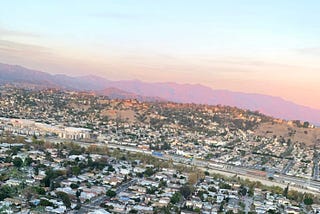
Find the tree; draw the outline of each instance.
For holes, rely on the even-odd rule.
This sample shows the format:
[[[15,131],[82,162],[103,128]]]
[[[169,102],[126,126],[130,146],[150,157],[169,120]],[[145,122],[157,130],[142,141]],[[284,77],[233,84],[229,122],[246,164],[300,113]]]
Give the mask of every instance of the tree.
[[[192,187],[189,185],[185,185],[180,188],[180,192],[186,200],[192,193]]]
[[[78,176],[80,174],[81,170],[79,166],[74,166],[74,168],[73,166],[71,170],[73,175]]]
[[[254,192],[255,188],[253,187],[249,187],[248,194],[250,197],[254,196]]]
[[[165,141],[161,147],[161,150],[170,150],[171,149],[171,145],[167,142]]]
[[[154,173],[153,169],[151,168],[147,168],[147,169],[144,174],[149,177],[153,175]]]
[[[177,204],[179,201],[180,203],[180,201],[182,197],[181,193],[177,192],[175,192],[171,198],[170,201],[172,204]]]
[[[72,189],[76,189],[79,188],[79,185],[74,183],[71,183],[70,186]]]
[[[52,183],[53,180],[58,177],[64,174],[64,172],[60,170],[54,170],[50,168],[46,171],[46,175],[41,181],[41,183],[44,184],[45,187],[50,187]]]
[[[18,168],[20,168],[22,165],[23,164],[23,160],[21,158],[17,157],[15,157],[12,162],[13,162],[14,166]]]
[[[289,183],[285,189],[284,188],[283,194],[286,198],[288,196],[289,188]]]
[[[159,189],[156,187],[152,187],[154,186],[147,188],[146,193],[149,194],[155,194],[155,192]]]
[[[189,183],[194,185],[195,184],[198,182],[198,173],[196,172],[192,173],[190,173],[188,179],[188,181]]]
[[[40,204],[38,205],[43,206],[53,206],[53,203],[45,199],[40,199]]]
[[[313,203],[313,199],[310,197],[306,197],[304,200],[304,204],[307,205],[312,205]]]
[[[79,188],[76,192],[76,196],[78,199],[81,195],[82,190],[79,190]]]
[[[59,191],[61,192],[58,192],[56,193],[57,197],[61,199],[66,207],[69,208],[71,207],[71,204],[69,196],[67,193],[63,192]]]
[[[3,185],[0,189],[0,201],[2,201],[6,198],[11,197],[13,190],[10,186],[6,185],[4,187]]]
[[[30,166],[32,164],[33,160],[32,158],[28,156],[28,157],[25,158],[24,163],[26,166]]]
[[[107,168],[108,172],[114,172],[115,170],[111,165],[107,167],[109,168],[108,169]]]
[[[242,185],[241,185],[238,192],[240,194],[238,195],[245,196],[246,196],[247,192],[248,192],[246,187],[245,187]]]
[[[111,198],[116,196],[116,192],[112,190],[109,189],[106,193],[107,196]]]
[[[197,208],[194,209],[194,212],[199,213],[201,213],[201,209],[197,207]]]
[[[219,184],[219,188],[222,189],[231,189],[231,185],[227,183],[221,182]]]
[[[37,186],[34,186],[33,188],[36,193],[40,195],[45,195],[46,193],[45,189],[41,187]]]
[[[39,175],[39,166],[35,166],[34,169],[34,171],[35,175]]]

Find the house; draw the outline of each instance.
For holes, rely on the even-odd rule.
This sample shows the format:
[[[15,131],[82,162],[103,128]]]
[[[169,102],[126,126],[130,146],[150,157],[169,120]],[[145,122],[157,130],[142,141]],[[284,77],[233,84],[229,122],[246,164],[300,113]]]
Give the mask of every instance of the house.
[[[217,203],[222,203],[223,199],[224,201],[225,196],[221,194],[217,195]]]
[[[12,178],[8,180],[4,183],[7,185],[12,186],[17,186],[22,182],[20,180],[14,179]]]
[[[143,206],[139,205],[135,205],[133,208],[133,209],[143,213],[151,213],[149,214],[153,213],[153,208],[151,207]]]
[[[193,202],[191,200],[187,200],[189,201],[185,201],[187,202],[185,203],[186,207],[191,208],[193,207]]]
[[[59,214],[61,213],[65,213],[67,209],[65,206],[59,206],[58,208],[54,208],[49,206],[48,205],[45,209],[46,212],[49,213],[55,213]]]
[[[89,214],[109,214],[111,213],[103,209],[97,209],[97,210],[90,212],[87,213]]]

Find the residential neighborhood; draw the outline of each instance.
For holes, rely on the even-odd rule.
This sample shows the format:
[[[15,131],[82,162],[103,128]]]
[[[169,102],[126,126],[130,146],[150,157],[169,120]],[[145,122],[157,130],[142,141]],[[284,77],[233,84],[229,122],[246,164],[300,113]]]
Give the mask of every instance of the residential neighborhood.
[[[231,107],[188,104],[179,104],[167,102],[156,103],[140,102],[136,100],[114,100],[92,94],[54,90],[42,90],[38,91],[6,87],[0,97],[0,165],[0,190],[1,212],[6,213],[316,213],[320,212],[318,169],[319,168],[317,146],[305,140],[320,140],[312,138],[319,129],[305,122],[280,120],[258,113]],[[269,128],[270,124],[282,127],[283,131]],[[264,133],[259,129],[266,127]]]

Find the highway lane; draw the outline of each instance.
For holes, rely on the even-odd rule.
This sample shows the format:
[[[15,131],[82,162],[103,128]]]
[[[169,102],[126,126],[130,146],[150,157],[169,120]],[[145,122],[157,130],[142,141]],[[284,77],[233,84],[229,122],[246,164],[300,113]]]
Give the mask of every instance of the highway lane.
[[[192,160],[179,156],[165,155],[161,157],[157,156],[152,156],[154,157],[165,160],[171,160],[177,164],[193,165],[201,168],[205,170],[210,169],[217,173],[224,173],[232,176],[233,175],[242,176],[243,178],[247,178],[253,181],[259,181],[265,184],[278,186],[285,187],[289,183],[291,187],[294,187],[297,191],[308,192],[316,194],[320,194],[320,181],[299,177],[282,174],[275,174],[274,178],[272,181],[265,177],[256,176],[252,174],[258,171],[244,167],[230,165],[222,163],[217,163],[213,164],[207,161],[201,160]],[[105,145],[111,149],[119,149],[125,151],[147,154],[152,155],[152,152],[148,150],[144,150],[136,147],[132,147],[123,145],[106,143],[98,143],[95,145]],[[75,141],[75,143],[85,147],[92,145],[92,143],[88,143],[80,142]]]
[[[213,170],[218,173],[228,173],[234,175],[242,176],[254,180],[262,182],[264,184],[277,185],[285,188],[288,183],[298,191],[307,192],[318,194],[320,193],[320,182],[315,180],[287,175],[283,174],[276,174],[272,181],[265,177],[255,176],[251,174],[257,171],[243,167],[228,165],[229,164],[217,163],[215,167],[207,161],[199,160],[195,160],[191,161],[187,158],[177,156],[165,155],[164,157],[152,156],[159,158],[168,160],[172,160],[177,163],[182,164],[193,165],[204,169],[208,169]],[[128,151],[149,154],[153,153],[150,151],[146,151],[138,148],[121,145],[113,144],[105,144],[110,148],[123,150]]]

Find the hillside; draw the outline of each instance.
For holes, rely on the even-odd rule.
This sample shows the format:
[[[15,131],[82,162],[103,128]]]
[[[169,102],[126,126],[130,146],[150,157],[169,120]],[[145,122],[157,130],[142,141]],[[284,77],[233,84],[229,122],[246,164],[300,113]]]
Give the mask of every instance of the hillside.
[[[236,92],[224,90],[214,90],[208,87],[198,84],[159,83],[150,83],[139,81],[112,81],[96,76],[91,75],[87,76],[73,77],[62,74],[53,75],[48,73],[32,70],[16,65],[12,65],[0,64],[0,84],[10,84],[23,87],[48,88],[57,88],[82,91],[95,91],[96,94],[108,96],[112,98],[125,99],[137,99],[141,101],[159,101],[164,100],[181,103],[194,103],[198,104],[223,105],[233,106],[254,111],[258,111],[271,116],[291,120],[296,120],[309,121],[320,126],[320,110],[301,105],[296,104],[278,97],[259,94]]]
[[[252,133],[256,136],[273,139],[275,138],[295,142],[303,143],[309,145],[319,144],[320,128],[312,128],[296,121],[284,121],[273,118],[260,113],[241,109],[235,107],[177,103],[167,102],[142,102],[135,100],[130,100],[110,99],[104,96],[96,95],[90,93],[59,90],[27,90],[19,88],[1,87],[0,106],[0,117],[32,119],[50,124],[55,123],[67,124],[69,126],[76,124],[82,124],[82,127],[86,127],[99,130],[104,128],[102,124],[127,123],[128,127],[150,127],[156,131],[165,127],[183,132],[198,133],[198,137],[202,135],[207,137],[218,136],[235,142],[245,136],[244,132]],[[237,132],[241,138],[231,138],[225,137],[232,133]]]

